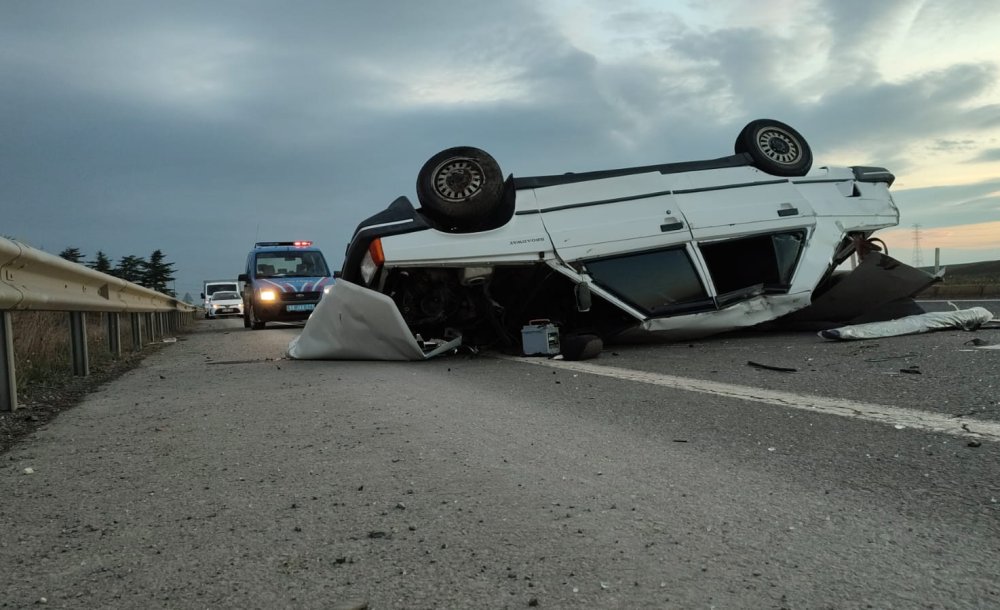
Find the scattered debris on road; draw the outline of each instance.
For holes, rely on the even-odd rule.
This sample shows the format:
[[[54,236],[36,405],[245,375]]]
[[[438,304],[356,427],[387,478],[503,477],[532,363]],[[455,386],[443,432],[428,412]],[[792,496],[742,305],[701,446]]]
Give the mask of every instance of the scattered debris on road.
[[[948,312],[935,312],[913,315],[893,320],[846,326],[820,331],[818,336],[833,340],[859,340],[925,333],[938,330],[957,329],[968,331],[977,330],[984,324],[993,320],[993,314],[982,306]]]
[[[748,361],[747,365],[755,368],[774,371],[783,372],[796,372],[799,370],[797,368],[777,366],[760,363],[753,361]]]

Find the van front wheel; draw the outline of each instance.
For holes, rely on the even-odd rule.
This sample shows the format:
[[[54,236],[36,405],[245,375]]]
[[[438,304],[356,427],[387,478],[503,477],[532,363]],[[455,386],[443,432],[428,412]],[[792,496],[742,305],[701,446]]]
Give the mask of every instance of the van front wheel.
[[[748,153],[753,160],[753,165],[764,172],[778,176],[803,176],[808,173],[812,163],[812,152],[804,137],[791,127],[781,122],[770,119],[760,119],[748,123],[739,134],[735,143],[735,153]]]
[[[429,159],[418,173],[416,188],[420,204],[436,218],[462,225],[479,222],[491,215],[502,204],[504,184],[500,167],[494,158],[483,150],[472,147],[454,147],[440,152]]]
[[[255,308],[251,304],[250,311],[250,325],[253,330],[259,330],[265,328],[265,322],[258,319],[257,317]]]

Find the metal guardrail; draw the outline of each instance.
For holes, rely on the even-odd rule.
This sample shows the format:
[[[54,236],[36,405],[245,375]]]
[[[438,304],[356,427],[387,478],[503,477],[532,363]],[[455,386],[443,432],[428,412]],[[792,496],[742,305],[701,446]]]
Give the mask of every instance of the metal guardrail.
[[[0,238],[0,375],[0,411],[11,411],[17,408],[17,391],[13,347],[12,311],[66,311],[70,315],[71,356],[74,375],[89,375],[89,360],[87,350],[85,312],[105,312],[108,316],[109,348],[114,355],[121,357],[120,315],[127,312],[132,318],[132,337],[134,350],[142,350],[144,332],[152,338],[179,327],[181,314],[196,312],[197,308],[175,298],[66,260],[16,241]]]

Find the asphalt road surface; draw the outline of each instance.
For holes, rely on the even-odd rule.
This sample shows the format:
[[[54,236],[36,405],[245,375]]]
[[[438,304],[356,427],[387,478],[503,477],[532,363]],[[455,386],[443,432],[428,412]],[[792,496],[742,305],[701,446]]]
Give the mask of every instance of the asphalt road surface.
[[[1000,343],[1000,330],[952,331],[864,342],[829,342],[811,333],[750,334],[677,344],[608,347],[598,359],[582,362],[461,354],[419,363],[289,361],[282,356],[296,326],[245,331],[238,320],[199,321],[197,329],[1,456],[0,485],[0,607],[158,608],[1000,608],[1000,350],[977,349],[970,339]]]

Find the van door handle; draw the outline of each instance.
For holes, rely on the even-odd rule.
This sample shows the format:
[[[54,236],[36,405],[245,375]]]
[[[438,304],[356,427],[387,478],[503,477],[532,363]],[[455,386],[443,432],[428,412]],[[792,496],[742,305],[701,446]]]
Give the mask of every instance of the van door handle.
[[[661,224],[660,227],[661,232],[669,232],[679,230],[683,228],[684,226],[683,222],[679,221],[675,217],[666,218],[664,224]]]
[[[799,213],[797,208],[788,203],[783,203],[776,212],[779,217],[785,217],[795,215]]]

